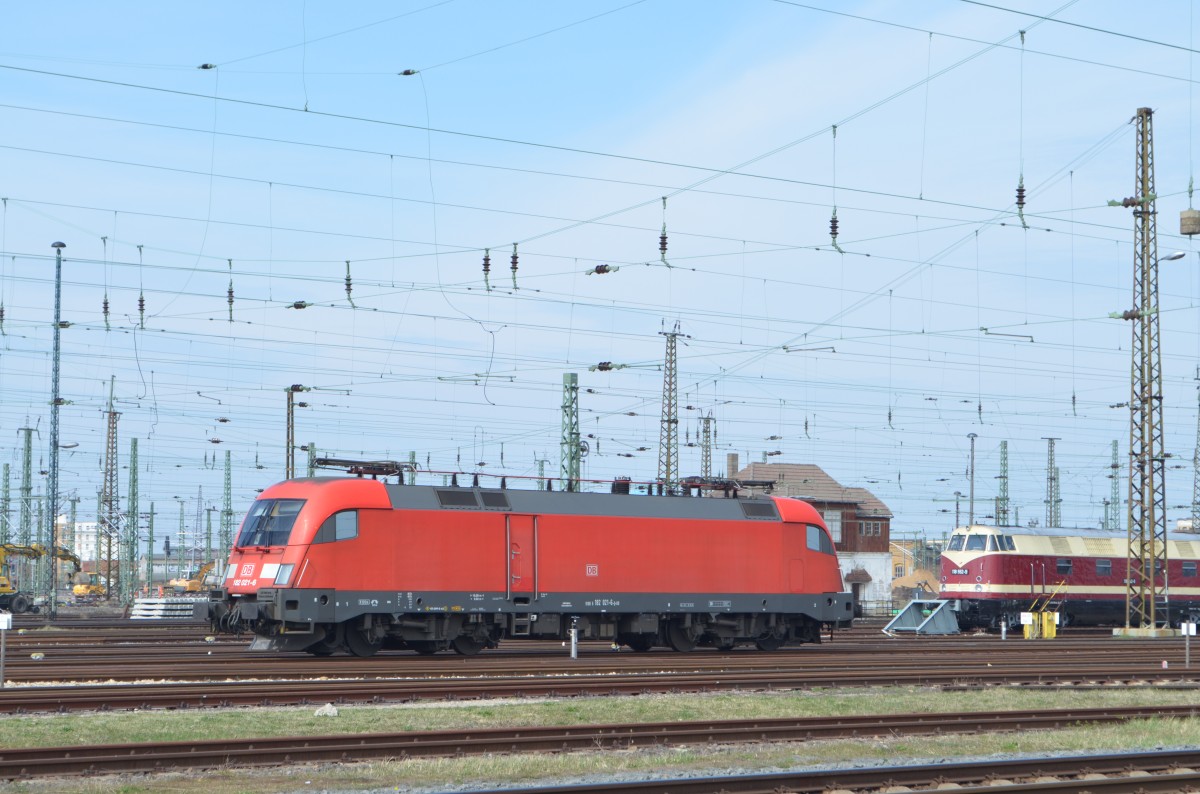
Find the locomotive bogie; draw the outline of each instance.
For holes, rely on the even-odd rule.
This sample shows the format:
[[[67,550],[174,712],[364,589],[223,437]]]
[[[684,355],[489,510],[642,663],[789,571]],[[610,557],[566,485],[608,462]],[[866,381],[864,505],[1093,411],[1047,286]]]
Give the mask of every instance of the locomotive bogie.
[[[602,640],[635,649],[754,646],[771,650],[787,642],[820,642],[822,625],[848,626],[853,610],[851,594],[843,591],[832,542],[815,509],[800,500],[693,498],[396,486],[365,480],[291,480],[266,490],[249,513],[232,552],[225,588],[215,592],[207,614],[219,630],[254,632],[253,650],[303,650],[321,656],[338,650],[365,657],[384,649],[408,649],[424,654],[450,649],[468,656],[508,638]]]

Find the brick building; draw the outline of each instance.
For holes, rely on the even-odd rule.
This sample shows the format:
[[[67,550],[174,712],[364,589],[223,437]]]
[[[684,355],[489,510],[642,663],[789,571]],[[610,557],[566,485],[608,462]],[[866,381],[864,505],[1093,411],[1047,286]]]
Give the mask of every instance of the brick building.
[[[753,463],[741,469],[737,468],[736,455],[730,455],[728,470],[737,473],[731,478],[740,482],[772,482],[770,490],[773,495],[797,497],[812,504],[821,514],[834,540],[844,581],[860,605],[883,604],[891,598],[892,560],[890,541],[891,510],[866,488],[843,486],[815,464]]]

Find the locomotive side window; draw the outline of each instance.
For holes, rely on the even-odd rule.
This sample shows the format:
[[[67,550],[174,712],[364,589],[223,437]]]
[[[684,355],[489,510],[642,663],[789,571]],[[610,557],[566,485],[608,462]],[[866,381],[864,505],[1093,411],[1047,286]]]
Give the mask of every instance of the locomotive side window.
[[[952,551],[959,551],[963,550],[965,538],[965,536],[961,534],[955,534],[951,537],[948,549]]]
[[[1056,563],[1056,572],[1058,575],[1067,576],[1072,573],[1072,559],[1057,558]]]
[[[1110,576],[1112,572],[1112,561],[1108,559],[1098,559],[1096,562],[1096,574],[1099,576]]]
[[[989,543],[988,550],[994,552],[1002,550],[999,543],[997,536],[993,535],[988,536]]]
[[[779,516],[774,502],[770,501],[761,502],[741,501],[740,504],[746,518],[761,519],[779,520]]]
[[[821,527],[814,525],[807,525],[807,549],[833,555],[835,552],[832,543],[827,534]]]
[[[966,540],[966,550],[971,551],[982,551],[986,550],[986,536],[982,535],[969,535]]]
[[[1004,534],[1001,538],[1003,542],[1004,550],[1011,551],[1015,551],[1015,545],[1014,541],[1012,537]]]
[[[325,520],[314,538],[313,543],[326,543],[352,539],[358,536],[357,510],[346,510],[335,513]]]
[[[1193,578],[1197,576],[1197,563],[1194,561],[1186,561],[1182,563],[1182,576]]]
[[[441,507],[460,508],[478,508],[478,504],[474,492],[470,490],[439,490],[435,491]]]
[[[244,522],[236,544],[240,547],[253,546],[282,546],[287,545],[293,524],[305,501],[294,499],[280,499],[276,500],[259,500],[253,503]]]
[[[507,495],[500,492],[489,492],[485,491],[480,493],[484,508],[508,510],[510,507]]]

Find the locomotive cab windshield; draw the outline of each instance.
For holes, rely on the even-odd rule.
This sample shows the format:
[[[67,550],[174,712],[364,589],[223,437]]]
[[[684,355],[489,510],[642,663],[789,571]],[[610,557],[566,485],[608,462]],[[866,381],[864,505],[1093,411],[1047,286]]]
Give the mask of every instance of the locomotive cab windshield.
[[[240,548],[255,547],[286,546],[297,516],[304,505],[306,500],[292,499],[268,499],[254,502],[247,515],[235,545]]]
[[[1016,547],[1012,537],[990,528],[977,528],[973,527],[963,532],[956,532],[952,535],[947,550],[952,551],[990,551],[994,552],[1015,551]]]

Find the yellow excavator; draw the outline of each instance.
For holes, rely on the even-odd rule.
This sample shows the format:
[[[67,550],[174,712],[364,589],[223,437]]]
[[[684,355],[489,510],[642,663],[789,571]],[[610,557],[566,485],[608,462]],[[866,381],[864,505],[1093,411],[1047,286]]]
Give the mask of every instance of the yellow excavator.
[[[169,583],[170,588],[177,594],[191,594],[203,592],[205,577],[215,568],[215,561],[209,561],[192,575],[188,577],[172,579]]]
[[[36,560],[50,555],[53,559],[72,563],[74,567],[73,574],[81,570],[81,563],[78,556],[65,547],[59,546],[54,547],[53,551],[42,544],[10,544],[0,544],[0,609],[6,609],[15,614],[40,611],[30,594],[20,591],[13,582],[8,561],[11,556]]]
[[[74,575],[72,592],[77,603],[90,603],[105,597],[107,589],[103,579],[99,573],[77,571]]]

